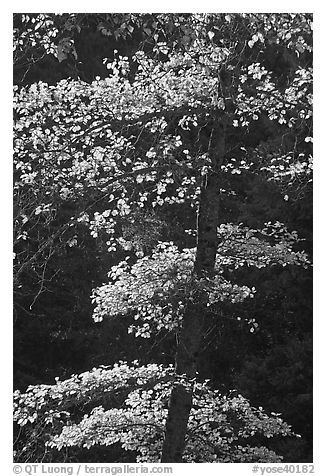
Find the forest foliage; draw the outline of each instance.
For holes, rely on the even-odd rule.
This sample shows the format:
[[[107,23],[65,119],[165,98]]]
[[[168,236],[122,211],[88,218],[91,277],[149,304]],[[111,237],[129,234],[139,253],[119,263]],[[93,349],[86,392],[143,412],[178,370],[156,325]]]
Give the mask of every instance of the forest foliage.
[[[304,14],[14,14],[14,271],[15,457],[17,461],[127,461],[160,462],[173,389],[184,387],[192,399],[182,460],[186,462],[259,462],[312,461],[311,275],[312,247],[312,17]],[[195,309],[202,314],[202,342],[196,361],[196,379],[181,374],[173,368],[187,315]],[[210,272],[198,272],[198,264],[208,258],[200,254],[201,231],[211,223],[213,209],[203,207],[212,182],[217,205],[215,233],[205,230],[216,248]]]

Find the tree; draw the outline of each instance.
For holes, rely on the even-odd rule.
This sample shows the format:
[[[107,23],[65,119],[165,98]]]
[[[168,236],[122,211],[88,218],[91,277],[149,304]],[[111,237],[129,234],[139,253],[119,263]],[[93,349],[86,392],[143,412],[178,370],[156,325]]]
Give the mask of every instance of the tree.
[[[36,453],[36,458],[42,458],[51,452],[51,448],[59,449],[72,446],[90,448],[96,445],[111,446],[119,442],[125,450],[136,452],[138,462],[158,462],[160,457],[169,396],[175,377],[172,365],[168,368],[155,364],[140,366],[135,362],[131,365],[121,362],[110,368],[98,368],[63,381],[57,380],[55,385],[42,385],[30,387],[25,394],[15,392],[15,419],[27,432],[28,442],[19,455],[20,460],[27,454]],[[252,408],[247,400],[239,395],[222,396],[218,391],[211,389],[206,381],[205,383],[196,383],[194,391],[194,401],[187,432],[187,444],[184,458],[185,462],[278,462],[281,458],[268,448],[254,445],[256,435],[262,435],[267,439],[277,435],[288,436],[293,435],[289,426],[275,414],[269,416],[264,413],[262,408]],[[84,417],[76,423],[74,420],[81,411]]]
[[[16,89],[15,123],[18,212],[16,221],[19,226],[16,249],[17,283],[28,270],[44,273],[49,254],[70,236],[71,247],[76,244],[76,228],[83,225],[113,253],[118,250],[126,258],[108,274],[111,282],[94,291],[95,319],[100,320],[106,315],[132,313],[140,323],[134,331],[147,338],[155,328],[172,330],[178,337],[176,360],[176,380],[172,387],[162,452],[162,462],[179,462],[183,459],[189,416],[192,408],[198,357],[206,319],[218,315],[220,301],[240,302],[255,293],[249,286],[233,284],[239,267],[250,266],[259,268],[268,266],[307,265],[309,261],[295,232],[289,232],[282,223],[263,223],[257,228],[222,222],[218,211],[224,196],[232,195],[239,175],[256,175],[277,183],[286,202],[297,179],[306,187],[310,180],[311,164],[311,19],[309,15],[245,14],[177,15],[168,41],[163,41],[162,16],[152,16],[155,32],[149,28],[148,36],[153,43],[150,51],[139,50],[130,58],[116,54],[113,61],[104,60],[110,75],[88,84],[79,80],[63,80],[53,87],[43,83]],[[165,209],[181,205],[191,225],[182,238],[193,245],[182,250],[173,244],[163,243],[150,250],[140,247],[135,221],[141,212],[145,216],[160,207],[162,212],[156,212],[158,221]],[[74,214],[62,223],[57,221],[68,202],[73,204]],[[38,246],[33,251],[32,236],[39,223],[41,217],[41,231],[48,230],[45,237],[37,233]],[[257,129],[264,132],[266,139],[263,143]],[[196,227],[193,221],[198,208]]]

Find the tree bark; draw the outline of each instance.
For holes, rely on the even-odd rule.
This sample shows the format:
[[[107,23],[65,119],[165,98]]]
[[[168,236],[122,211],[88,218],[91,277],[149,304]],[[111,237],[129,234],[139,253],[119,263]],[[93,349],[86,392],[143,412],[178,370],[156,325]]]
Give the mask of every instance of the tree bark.
[[[200,350],[203,332],[203,322],[207,308],[207,293],[199,289],[187,304],[180,334],[176,358],[176,376],[185,375],[186,384],[176,381],[171,393],[162,452],[161,463],[167,463],[182,462],[185,445],[185,440],[189,416],[192,406],[193,387],[197,366],[197,360]],[[210,136],[208,148],[213,167],[203,176],[197,222],[197,247],[193,273],[195,279],[205,278],[214,274],[215,261],[218,243],[217,234],[219,197],[220,191],[218,170],[224,157],[225,139],[224,125],[222,122],[213,126]]]

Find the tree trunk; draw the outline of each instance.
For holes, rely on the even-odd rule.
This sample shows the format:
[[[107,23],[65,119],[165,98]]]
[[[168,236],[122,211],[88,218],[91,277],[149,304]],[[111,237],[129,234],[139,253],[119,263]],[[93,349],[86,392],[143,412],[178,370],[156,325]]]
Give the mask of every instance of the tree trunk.
[[[162,452],[161,462],[182,462],[185,445],[185,440],[189,416],[192,407],[193,381],[196,375],[197,360],[201,345],[203,330],[203,322],[207,307],[207,293],[199,288],[187,305],[179,338],[176,359],[176,375],[186,375],[186,385],[177,381],[172,390],[169,403],[169,408],[165,431],[165,435]],[[216,254],[218,244],[217,237],[219,193],[219,180],[218,171],[224,156],[225,142],[224,126],[222,123],[212,128],[208,147],[213,168],[203,177],[198,215],[197,232],[197,245],[196,256],[193,273],[194,277],[198,279],[208,277],[214,273]]]

